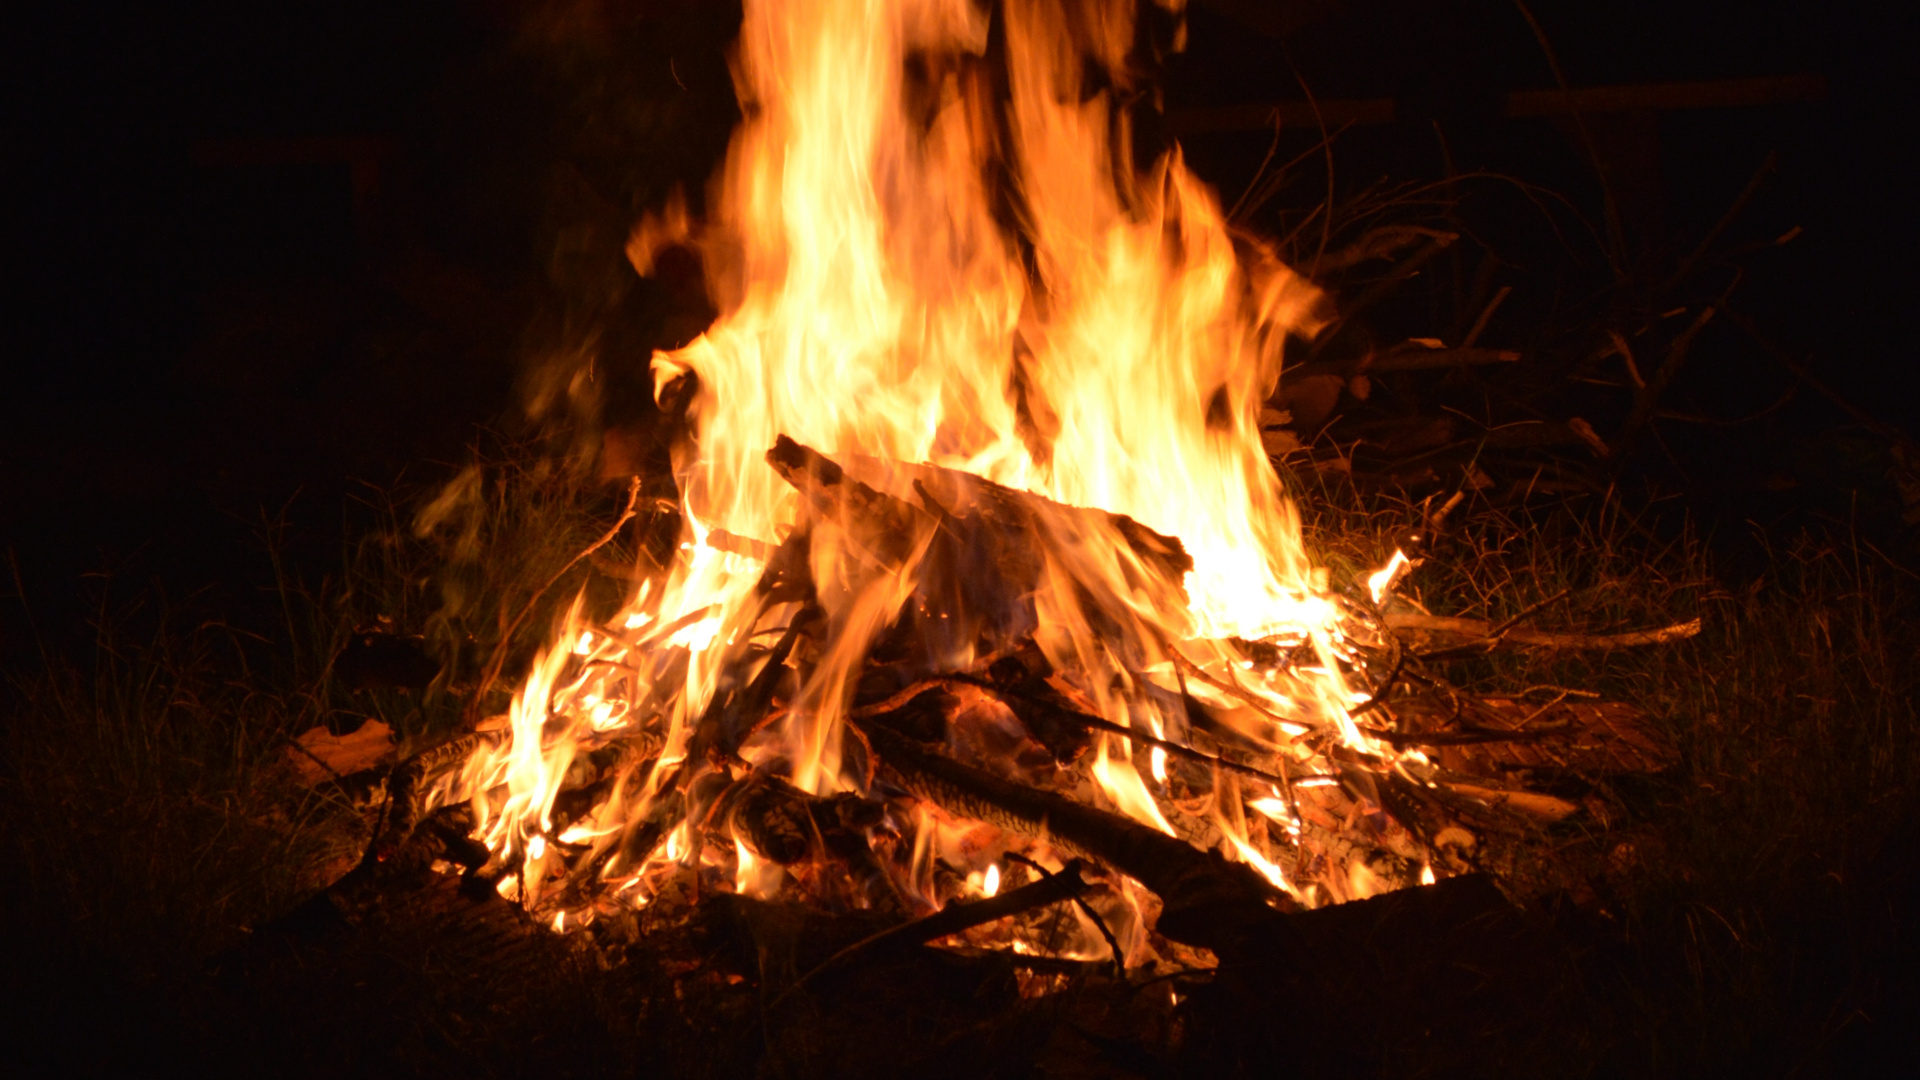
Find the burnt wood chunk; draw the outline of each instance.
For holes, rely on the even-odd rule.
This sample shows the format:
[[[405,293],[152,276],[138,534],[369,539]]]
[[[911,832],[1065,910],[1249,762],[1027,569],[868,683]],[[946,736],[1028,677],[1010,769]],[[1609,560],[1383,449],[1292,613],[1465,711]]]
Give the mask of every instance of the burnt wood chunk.
[[[1091,613],[1120,606],[1097,598],[1143,588],[1178,595],[1193,561],[1178,539],[1158,533],[1126,516],[1062,504],[957,470],[851,454],[838,461],[782,435],[767,455],[768,463],[806,498],[809,522],[836,521],[864,554],[885,568],[899,568],[925,542],[916,571],[916,591],[891,641],[876,645],[876,652],[892,655],[900,642],[912,642],[935,667],[962,665],[973,656],[1012,648],[1038,628],[1034,599],[1052,567],[1094,599],[1080,605]]]
[[[1294,905],[1250,868],[1113,813],[1086,806],[1060,795],[1029,788],[944,756],[892,730],[881,717],[856,722],[907,790],[953,813],[1046,838],[1061,848],[1105,863],[1134,878],[1161,897],[1164,907],[1156,929],[1173,940],[1217,950],[1237,948],[1248,939],[1259,939],[1276,956],[1289,953],[1288,933],[1280,914]]]

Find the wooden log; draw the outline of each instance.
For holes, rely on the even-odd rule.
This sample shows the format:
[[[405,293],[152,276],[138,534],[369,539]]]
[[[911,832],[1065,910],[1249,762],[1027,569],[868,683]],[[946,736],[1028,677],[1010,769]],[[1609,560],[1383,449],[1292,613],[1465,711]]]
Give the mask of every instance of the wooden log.
[[[1130,557],[1118,560],[1122,580],[1104,586],[1107,591],[1146,589],[1183,596],[1183,579],[1194,563],[1178,539],[1159,533],[1126,516],[1058,503],[1032,493],[1017,491],[962,471],[855,455],[837,461],[782,435],[766,456],[769,463],[806,498],[809,519],[833,521],[845,528],[853,545],[880,567],[902,567],[914,550],[921,550],[914,600],[902,614],[899,638],[912,641],[927,655],[943,659],[1011,648],[1033,632],[1038,622],[1033,600],[1050,564],[1075,572],[1084,548],[1118,548]],[[1084,580],[1079,583],[1100,593],[1103,584]],[[1095,616],[1106,605],[1095,602],[1088,613]]]
[[[868,737],[879,757],[900,779],[907,790],[953,813],[1045,838],[1068,852],[1099,860],[1140,882],[1164,901],[1157,931],[1174,940],[1207,948],[1231,948],[1249,933],[1284,938],[1273,919],[1296,905],[1251,869],[1121,816],[1081,804],[1058,794],[1032,789],[948,758],[894,731],[881,717],[853,721]]]
[[[798,980],[771,1003],[776,1006],[817,977],[860,956],[916,946],[1027,911],[1078,898],[1091,886],[1082,876],[1080,864],[1076,861],[1057,873],[999,895],[975,901],[951,903],[930,916],[882,930],[840,950]]]

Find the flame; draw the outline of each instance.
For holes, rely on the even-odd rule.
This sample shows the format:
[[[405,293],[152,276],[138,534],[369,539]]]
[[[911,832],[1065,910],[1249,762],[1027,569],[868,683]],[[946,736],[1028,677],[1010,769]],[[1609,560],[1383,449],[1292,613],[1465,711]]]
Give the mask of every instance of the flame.
[[[1367,586],[1373,603],[1378,605],[1391,590],[1404,569],[1410,565],[1410,561],[1401,549],[1396,549],[1386,565],[1367,578]]]
[[[1122,812],[1169,835],[1175,835],[1175,831],[1168,822],[1129,759],[1110,755],[1109,737],[1103,735],[1098,741],[1092,773],[1105,792]]]
[[[1278,378],[1284,341],[1318,331],[1320,294],[1253,239],[1231,234],[1217,201],[1172,148],[1143,173],[1134,169],[1127,111],[1115,102],[1149,93],[1133,73],[1136,5],[1116,0],[1066,6],[1041,0],[747,0],[736,69],[743,115],[706,223],[694,223],[678,199],[635,229],[627,254],[642,274],[669,243],[699,247],[720,317],[704,335],[651,361],[662,398],[686,388],[691,435],[673,450],[685,530],[670,568],[602,623],[577,599],[513,699],[504,741],[475,753],[461,774],[491,850],[541,859],[556,799],[586,751],[645,735],[651,756],[619,764],[617,782],[584,833],[618,894],[644,904],[664,866],[727,860],[667,800],[712,762],[689,749],[728,664],[800,616],[800,602],[765,600],[755,588],[779,544],[808,529],[807,566],[827,630],[748,762],[784,761],[793,785],[818,796],[865,785],[842,759],[842,725],[869,648],[922,588],[934,528],[879,526],[852,513],[809,504],[765,459],[780,435],[903,484],[887,462],[953,469],[1072,507],[1099,508],[1180,540],[1193,565],[1177,582],[1151,571],[1111,519],[1043,518],[1048,545],[1031,603],[1031,639],[1109,721],[1167,740],[1185,738],[1187,691],[1234,712],[1243,733],[1277,749],[1315,732],[1388,761],[1394,751],[1361,731],[1348,711],[1366,698],[1346,682],[1353,653],[1323,569],[1314,568],[1261,441],[1257,414]],[[1101,734],[1089,772],[1119,810],[1170,835],[1176,831],[1135,765],[1131,739]],[[754,895],[778,887],[780,870],[734,840],[735,888]],[[1229,639],[1278,642],[1314,657],[1312,665],[1258,670]],[[934,860],[933,820],[913,819],[911,888],[926,897]],[[1233,828],[1233,849],[1279,887],[1295,891],[1277,865]],[[976,661],[977,642],[955,639],[937,659],[950,670]],[[1378,602],[1408,560],[1399,552],[1368,584]],[[1165,749],[1149,749],[1149,774],[1165,790],[1171,773]],[[1250,805],[1298,834],[1295,817],[1262,797]]]
[[[776,863],[758,858],[743,842],[735,837],[735,891],[742,895],[760,899],[769,899],[776,893],[785,873],[784,868]]]

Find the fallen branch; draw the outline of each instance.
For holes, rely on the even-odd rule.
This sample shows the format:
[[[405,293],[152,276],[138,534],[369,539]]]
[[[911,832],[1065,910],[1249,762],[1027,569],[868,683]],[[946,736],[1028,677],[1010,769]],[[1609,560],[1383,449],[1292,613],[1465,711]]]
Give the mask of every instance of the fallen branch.
[[[585,560],[614,539],[630,520],[636,516],[642,478],[635,476],[630,481],[626,506],[618,519],[608,531],[567,562],[528,598],[527,602],[505,629],[474,692],[469,699],[467,721],[472,723],[492,686],[497,680],[511,648],[514,636],[525,621],[533,612],[542,596],[576,565]]]
[[[1485,620],[1427,615],[1415,612],[1396,612],[1385,615],[1386,625],[1393,630],[1446,634],[1471,639],[1490,647],[1504,642],[1547,648],[1572,649],[1607,649],[1669,643],[1693,637],[1700,633],[1703,624],[1698,618],[1656,629],[1608,634],[1594,634],[1542,631],[1511,628],[1496,634],[1497,626]]]
[[[1556,797],[1528,791],[1491,788],[1478,784],[1447,780],[1441,782],[1444,788],[1457,794],[1479,801],[1493,808],[1505,810],[1549,824],[1563,820],[1580,810],[1578,805]]]
[[[1033,695],[1023,693],[974,676],[956,675],[927,682],[971,686],[982,690],[999,700],[1018,715],[1025,709],[1039,710],[1056,719],[1087,728],[1103,731],[1165,750],[1168,754],[1215,768],[1220,768],[1274,784],[1286,783],[1282,776],[1155,736],[1141,729],[1125,726],[1098,716],[1059,706]]]
[[[1081,863],[1076,859],[1059,872],[993,897],[975,901],[951,903],[931,916],[885,929],[840,950],[796,981],[769,1004],[774,1008],[824,972],[840,966],[861,955],[914,947],[991,922],[1078,897],[1091,887],[1081,874]]]
[[[1165,905],[1156,929],[1171,939],[1210,948],[1231,945],[1241,932],[1291,906],[1291,902],[1251,868],[1199,850],[1183,840],[1115,814],[1089,807],[1057,794],[1032,789],[941,755],[886,726],[879,718],[854,720],[885,764],[896,773],[908,791],[955,814],[1044,838],[1069,852],[1098,860],[1132,877],[1159,896]]]

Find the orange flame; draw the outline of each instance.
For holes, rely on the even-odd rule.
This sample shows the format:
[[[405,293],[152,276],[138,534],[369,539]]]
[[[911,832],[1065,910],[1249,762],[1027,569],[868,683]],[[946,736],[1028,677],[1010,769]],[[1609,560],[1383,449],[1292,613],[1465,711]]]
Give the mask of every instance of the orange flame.
[[[1230,233],[1216,199],[1171,150],[1143,174],[1133,170],[1127,116],[1114,97],[1139,91],[1128,74],[1135,5],[1112,0],[1076,5],[1014,0],[988,8],[965,0],[747,0],[736,73],[745,119],[716,190],[717,219],[696,229],[678,201],[636,229],[629,255],[643,273],[663,243],[700,244],[721,316],[702,337],[652,360],[657,387],[697,379],[688,412],[695,434],[674,453],[687,533],[668,575],[603,626],[589,626],[578,602],[514,699],[507,740],[469,761],[463,786],[505,795],[477,801],[490,848],[520,853],[553,830],[552,808],[578,752],[616,733],[648,732],[656,753],[629,768],[578,838],[607,848],[646,836],[651,849],[622,847],[603,869],[645,903],[650,873],[698,861],[701,838],[662,809],[667,785],[688,758],[693,729],[713,698],[729,650],[796,615],[797,603],[763,605],[754,589],[768,552],[803,523],[802,501],[764,459],[780,434],[846,461],[879,459],[959,470],[1069,505],[1120,513],[1182,542],[1194,565],[1181,582],[1144,575],[1123,536],[1062,528],[1033,598],[1037,642],[1057,670],[1081,673],[1084,693],[1109,720],[1161,738],[1183,738],[1185,714],[1162,705],[1190,669],[1206,679],[1191,692],[1244,713],[1246,732],[1277,748],[1308,730],[1331,731],[1347,746],[1391,757],[1353,722],[1341,609],[1305,551],[1298,521],[1261,444],[1257,412],[1278,378],[1283,341],[1318,330],[1319,293],[1254,240]],[[814,514],[809,567],[830,632],[767,741],[741,749],[750,762],[788,761],[793,784],[817,795],[862,785],[842,769],[841,726],[869,647],[915,593],[931,532],[902,537],[880,558],[868,523]],[[1159,830],[1175,832],[1133,759],[1132,740],[1102,734],[1091,772],[1114,806]],[[1312,653],[1315,666],[1254,672],[1227,638],[1277,641]],[[736,886],[746,893],[774,888],[779,874],[735,840]],[[1280,868],[1230,828],[1236,852],[1290,891]],[[1147,755],[1155,784],[1168,782],[1168,757],[1157,747]],[[916,883],[930,855],[924,830],[913,840]],[[1377,600],[1405,560],[1372,579]]]

